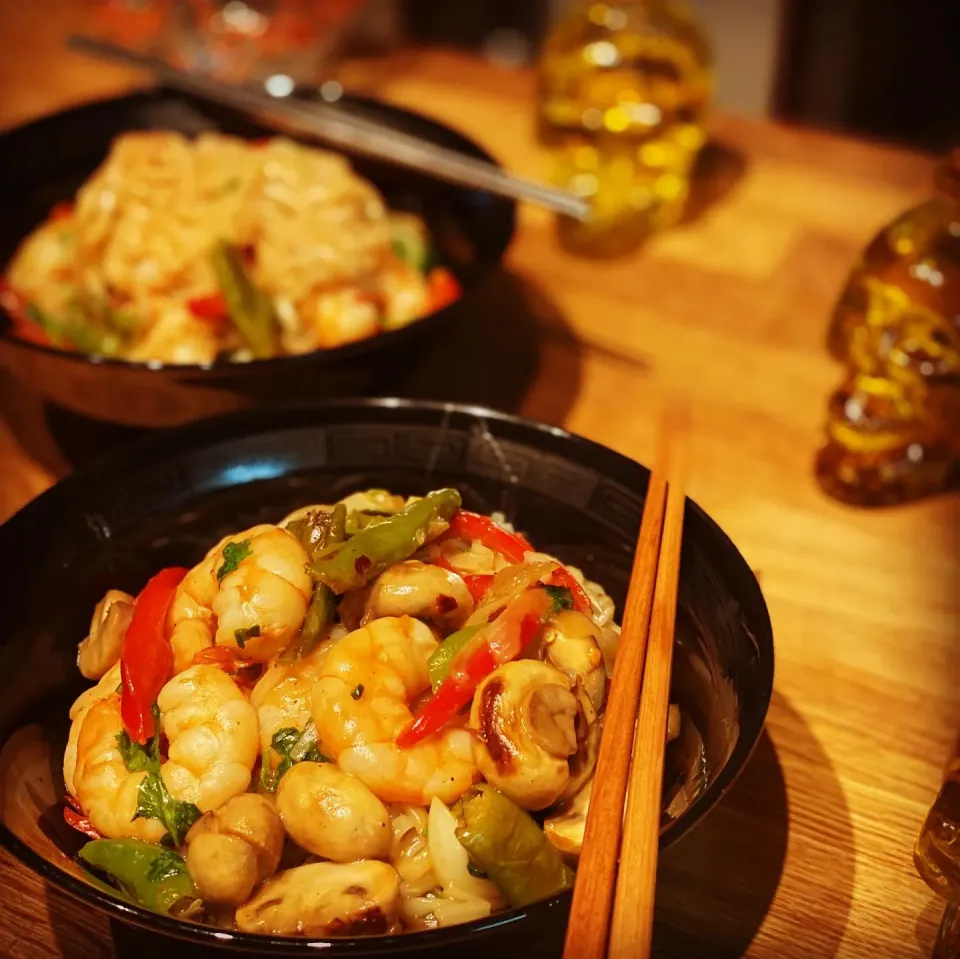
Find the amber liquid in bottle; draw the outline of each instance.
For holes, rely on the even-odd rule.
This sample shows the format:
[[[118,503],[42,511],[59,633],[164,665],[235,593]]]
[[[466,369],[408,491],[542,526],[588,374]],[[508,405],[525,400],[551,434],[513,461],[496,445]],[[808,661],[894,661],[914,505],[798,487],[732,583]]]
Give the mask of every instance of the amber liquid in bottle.
[[[944,914],[933,959],[957,959],[960,955],[960,914],[957,907],[960,902],[960,741],[958,741],[953,758],[947,768],[943,785],[932,808],[925,821],[916,845],[914,859],[917,870],[926,883],[949,904]]]
[[[820,484],[836,498],[862,506],[900,502],[942,491],[954,482],[960,457],[960,151],[955,151],[939,171],[936,197],[902,215],[875,237],[856,264],[835,310],[828,340],[829,350],[846,368],[845,379],[830,401],[826,431],[827,441],[817,458],[816,471]]]
[[[562,245],[582,255],[615,256],[631,251],[650,235],[679,219],[687,197],[692,164],[705,140],[704,121],[713,83],[705,37],[691,15],[673,0],[612,0],[577,4],[546,41],[539,68],[539,135],[552,154],[554,183],[589,200],[592,211],[587,223],[564,218],[557,220]]]

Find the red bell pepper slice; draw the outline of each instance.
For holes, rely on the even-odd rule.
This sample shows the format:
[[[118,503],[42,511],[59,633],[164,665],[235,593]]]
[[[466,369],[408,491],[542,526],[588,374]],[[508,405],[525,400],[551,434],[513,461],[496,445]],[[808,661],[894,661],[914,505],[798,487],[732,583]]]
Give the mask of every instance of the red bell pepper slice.
[[[458,300],[461,295],[461,288],[459,282],[449,270],[443,267],[435,267],[427,274],[426,281],[431,313],[437,311]]]
[[[460,683],[451,675],[442,681],[434,694],[418,711],[411,723],[397,736],[396,743],[401,748],[411,748],[441,728],[457,714],[471,699],[476,688],[485,676],[494,671],[497,665],[488,646],[484,643],[472,651],[470,657],[461,667],[465,676],[469,676],[471,681]]]
[[[190,299],[187,304],[189,311],[197,318],[210,322],[224,320],[228,317],[228,309],[226,301],[222,294],[218,292],[210,295]]]
[[[47,346],[52,345],[51,339],[47,332],[34,320],[30,316],[28,309],[28,300],[5,279],[0,279],[0,306],[9,316],[12,322],[12,332],[20,339],[40,345]]]
[[[566,567],[560,566],[547,577],[551,585],[560,586],[568,589],[571,593],[574,608],[588,616],[592,615],[592,605],[588,595],[580,584]]]
[[[554,607],[553,600],[541,589],[527,590],[514,600],[490,625],[479,632],[455,657],[448,676],[441,682],[436,691],[420,708],[412,721],[398,735],[396,742],[400,748],[410,748],[437,731],[453,718],[472,698],[481,681],[500,665],[517,657],[536,634]]]
[[[63,818],[68,825],[92,839],[104,838],[84,814],[79,802],[70,794],[66,792],[65,799],[66,804],[63,810]]]
[[[461,509],[456,512],[450,521],[449,534],[456,538],[470,541],[477,540],[493,551],[502,555],[513,564],[519,564],[523,562],[525,552],[532,551],[533,547],[525,538],[518,534],[509,532],[501,527],[488,517]]]
[[[72,216],[74,211],[74,204],[71,202],[59,202],[51,209],[50,217],[54,222],[61,221]]]
[[[167,614],[177,587],[189,571],[185,568],[172,567],[163,570],[150,579],[136,599],[133,614],[124,639],[121,652],[121,675],[122,679],[121,712],[124,727],[133,741],[143,746],[156,732],[153,711],[153,706],[161,689],[173,672],[173,651],[165,632]]]
[[[494,579],[494,575],[490,574],[467,574],[462,577],[475,603],[479,603],[484,595],[490,587]]]
[[[63,817],[66,824],[91,839],[99,839],[103,837],[87,818],[80,813],[69,807],[64,807],[63,812]]]

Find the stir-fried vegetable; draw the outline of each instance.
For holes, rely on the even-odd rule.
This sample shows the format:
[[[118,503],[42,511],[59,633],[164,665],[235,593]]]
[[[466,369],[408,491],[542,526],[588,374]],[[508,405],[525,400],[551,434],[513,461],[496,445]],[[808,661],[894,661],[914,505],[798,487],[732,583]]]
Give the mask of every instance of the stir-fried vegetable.
[[[169,641],[164,634],[164,625],[176,588],[188,572],[186,568],[172,567],[163,570],[152,578],[137,597],[131,621],[124,639],[121,656],[122,693],[121,712],[125,729],[133,742],[143,745],[156,733],[153,707],[159,693],[173,670],[173,652]]]
[[[429,261],[429,243],[425,228],[422,223],[416,216],[398,214],[390,218],[393,251],[397,257],[422,274],[426,271]]]
[[[191,314],[199,319],[214,323],[229,319],[229,310],[225,299],[222,293],[218,292],[210,295],[193,298],[186,303]]]
[[[527,540],[518,534],[509,532],[497,524],[489,517],[460,509],[450,522],[450,534],[457,538],[470,541],[475,540],[490,549],[502,555],[513,564],[522,564],[525,552],[532,551],[532,546]]]
[[[473,863],[498,887],[511,906],[517,907],[558,894],[572,886],[573,873],[530,815],[489,784],[481,783],[465,794],[452,810],[458,821],[457,838],[467,850]]]
[[[336,611],[335,593],[325,584],[318,581],[315,585],[313,595],[297,639],[281,654],[280,661],[293,662],[309,655],[327,632],[334,619]],[[289,523],[288,530],[298,538],[312,560],[321,555],[326,548],[342,542],[345,538],[346,510],[342,504],[337,504],[331,511],[319,510],[311,512],[306,517]]]
[[[94,309],[85,306],[77,299],[66,306],[63,316],[56,316],[41,309],[17,291],[5,280],[0,280],[0,305],[11,318],[15,334],[22,339],[42,345],[51,345],[64,349],[107,356],[117,355],[122,349],[127,331],[123,327],[124,314],[101,305]]]
[[[79,804],[73,796],[67,794],[65,798],[65,805],[63,811],[63,818],[67,825],[92,839],[103,838],[97,829],[93,826],[88,817],[84,815]]]
[[[454,275],[445,267],[439,266],[432,269],[427,275],[427,286],[431,311],[437,311],[458,300],[461,295],[461,287]]]
[[[171,795],[161,774],[161,764],[158,739],[158,735],[153,736],[145,746],[135,743],[124,731],[117,736],[117,748],[128,771],[134,772],[145,771],[146,775],[139,784],[137,795],[138,802],[133,819],[147,818],[159,821],[167,831],[170,841],[177,846],[181,845],[188,830],[201,814],[197,806],[190,802],[176,799]]]
[[[444,726],[470,701],[479,683],[499,665],[517,657],[536,634],[547,618],[555,611],[572,605],[568,592],[560,587],[545,587],[525,591],[504,609],[494,621],[470,636],[448,665],[449,673],[439,684],[430,698],[420,707],[411,723],[401,731],[396,740],[400,748],[410,748]]]
[[[291,522],[287,525],[288,531],[298,539],[312,561],[316,560],[328,547],[343,541],[346,535],[347,511],[343,504],[338,504],[330,510],[320,509],[310,511],[306,516]]]
[[[482,627],[478,624],[457,631],[446,638],[432,655],[428,663],[428,667],[432,687],[435,692],[441,682],[449,675],[450,667],[454,658]]]
[[[278,353],[278,335],[277,324],[271,300],[264,292],[256,288],[247,275],[237,250],[228,244],[220,241],[211,252],[211,262],[231,319],[250,349],[255,358],[268,358]]]
[[[569,570],[562,566],[552,572],[548,578],[550,584],[569,590],[572,598],[573,607],[579,611],[589,616],[592,611],[591,602],[584,589]]]
[[[98,839],[84,845],[78,854],[83,863],[109,878],[118,888],[138,904],[161,914],[180,914],[200,897],[182,857],[174,851],[163,846],[132,838],[116,839]]]
[[[317,762],[330,762],[330,759],[321,753],[317,740],[317,731],[313,721],[309,720],[302,731],[292,727],[286,727],[277,731],[272,738],[270,747],[279,759],[277,765],[272,769],[266,762],[261,770],[260,785],[266,792],[275,792],[281,778],[294,765],[302,761]]]
[[[367,510],[355,510],[348,513],[346,523],[346,531],[347,535],[352,536],[372,526],[378,525],[395,514],[390,512]]]
[[[459,492],[453,489],[444,489],[431,493],[407,507],[404,511],[360,532],[342,544],[328,548],[308,566],[309,571],[338,594],[363,586],[390,566],[409,558],[431,538],[446,530],[448,521],[459,508],[461,501]]]

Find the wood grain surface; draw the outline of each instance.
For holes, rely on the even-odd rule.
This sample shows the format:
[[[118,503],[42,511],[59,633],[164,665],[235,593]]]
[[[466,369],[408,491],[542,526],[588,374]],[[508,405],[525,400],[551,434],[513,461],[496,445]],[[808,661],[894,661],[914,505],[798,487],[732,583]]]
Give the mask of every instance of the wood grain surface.
[[[751,763],[718,810],[660,862],[657,950],[671,956],[831,957],[915,957],[928,955],[941,909],[911,868],[912,846],[958,728],[958,503],[954,497],[881,512],[851,510],[824,497],[810,472],[829,393],[839,376],[823,345],[829,311],[852,259],[877,228],[928,192],[931,164],[925,157],[820,133],[717,116],[701,166],[692,219],[626,260],[602,264],[574,258],[558,250],[550,216],[525,207],[506,273],[495,281],[489,307],[512,324],[488,327],[514,361],[525,348],[528,364],[506,405],[589,436],[643,462],[653,459],[659,408],[665,397],[681,397],[691,408],[688,491],[724,527],[759,574],[772,615],[778,654],[776,689],[765,734]],[[415,51],[383,61],[356,62],[343,69],[344,84],[425,111],[471,134],[519,174],[544,175],[545,158],[532,137],[533,78],[449,53]],[[61,52],[62,36],[85,22],[87,7],[77,0],[0,4],[0,126],[130,86],[130,76]],[[50,888],[2,852],[0,859],[0,957],[20,958],[168,954],[155,942],[136,940]],[[0,516],[8,515],[43,489],[62,466],[9,382],[2,390],[7,419],[20,435],[0,426]]]

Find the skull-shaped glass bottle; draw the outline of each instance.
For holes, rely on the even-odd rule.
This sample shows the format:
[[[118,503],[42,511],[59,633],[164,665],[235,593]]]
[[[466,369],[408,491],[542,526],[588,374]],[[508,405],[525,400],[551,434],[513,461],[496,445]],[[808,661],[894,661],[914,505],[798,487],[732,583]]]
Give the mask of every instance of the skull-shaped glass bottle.
[[[817,457],[816,472],[821,484],[833,497],[867,506],[899,502],[939,492],[956,481],[960,459],[960,152],[957,148],[938,169],[936,197],[902,215],[874,238],[853,270],[835,310],[829,336],[829,351],[846,366],[846,378],[829,403],[826,443]]]

